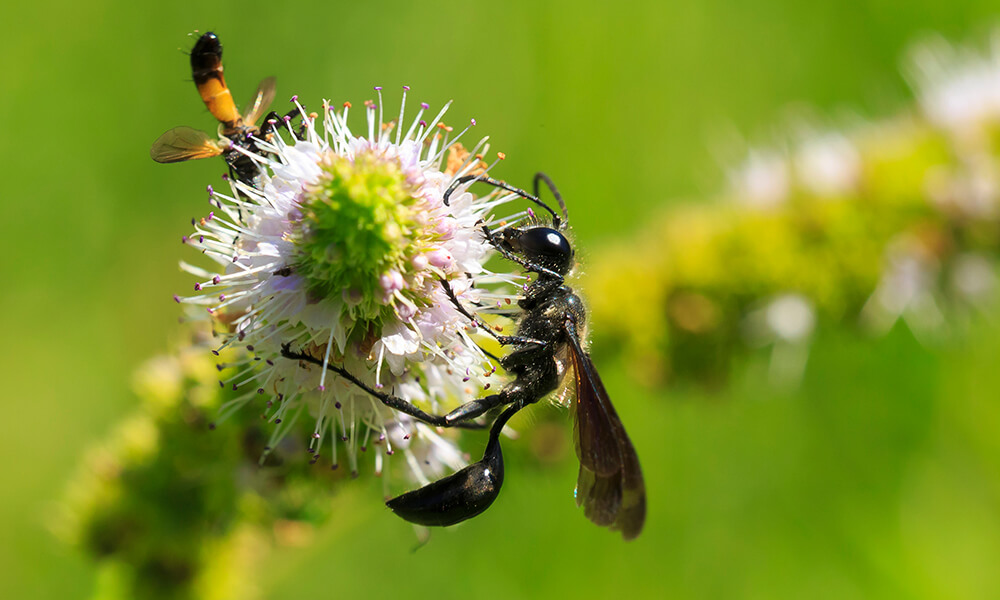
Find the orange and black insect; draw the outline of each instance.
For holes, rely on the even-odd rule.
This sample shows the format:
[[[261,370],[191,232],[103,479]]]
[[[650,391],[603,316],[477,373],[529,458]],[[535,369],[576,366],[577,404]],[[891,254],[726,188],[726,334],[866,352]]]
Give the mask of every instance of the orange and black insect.
[[[245,115],[239,112],[223,76],[222,46],[217,36],[211,32],[206,32],[197,41],[190,55],[193,80],[201,97],[209,111],[219,122],[217,141],[203,131],[184,126],[176,127],[161,135],[154,143],[150,151],[152,159],[161,163],[173,163],[222,155],[229,166],[231,175],[239,181],[250,184],[259,173],[259,168],[253,159],[240,149],[261,155],[255,144],[255,139],[260,135],[260,127],[256,124],[273,100],[275,93],[275,77],[269,77],[261,81]]]

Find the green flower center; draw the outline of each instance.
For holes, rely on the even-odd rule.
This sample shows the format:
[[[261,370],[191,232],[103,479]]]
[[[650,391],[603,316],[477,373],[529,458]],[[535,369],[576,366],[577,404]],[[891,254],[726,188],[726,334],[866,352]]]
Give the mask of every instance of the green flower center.
[[[344,296],[346,310],[354,320],[374,321],[386,316],[391,307],[387,305],[385,289],[379,278],[391,272],[404,273],[408,259],[417,253],[417,239],[420,229],[414,191],[408,183],[398,160],[365,153],[351,159],[331,154],[320,162],[322,173],[316,182],[305,189],[301,204],[302,217],[295,238],[299,255],[295,270],[305,279],[310,294],[314,297]]]

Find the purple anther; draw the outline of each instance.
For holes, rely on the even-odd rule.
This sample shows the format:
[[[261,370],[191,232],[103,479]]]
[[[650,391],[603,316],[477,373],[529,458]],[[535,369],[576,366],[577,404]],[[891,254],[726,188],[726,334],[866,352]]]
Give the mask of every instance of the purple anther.
[[[276,424],[280,424],[282,421],[282,419],[278,418],[279,419],[275,419],[274,423]]]
[[[426,121],[422,120],[421,120],[417,123],[422,127],[427,127],[427,125]]]
[[[192,226],[195,226],[196,224],[196,219],[193,217],[192,217],[190,222]]]
[[[283,119],[285,123],[289,123],[293,117],[286,115],[283,117]]]
[[[338,464],[332,464],[331,466],[331,470],[337,470],[339,466]]]
[[[212,220],[214,217],[214,211],[210,211],[210,212],[208,216],[208,220]]]
[[[420,105],[422,109],[426,110],[429,109],[429,104],[425,102],[422,102]]]
[[[203,243],[204,239],[204,237],[203,235],[199,235],[199,243]]]
[[[294,103],[297,102],[298,98],[298,96],[297,95],[293,95],[290,100],[290,102]]]
[[[217,371],[221,372],[225,367],[223,364],[219,363],[215,365],[217,369]]]
[[[221,281],[221,277],[219,275],[215,275],[213,278],[213,284],[214,284],[218,285]]]
[[[188,237],[185,235],[186,236],[182,236],[182,244],[187,244],[188,240]]]
[[[220,294],[219,297],[219,301],[225,301],[225,294]]]
[[[214,190],[212,185],[208,185],[207,188],[208,193],[210,196],[214,195]]]
[[[408,91],[410,90],[410,86],[406,85],[404,85],[402,86],[404,91]]]
[[[340,409],[342,408],[342,404],[338,401],[336,401],[335,404],[335,408],[339,410]]]
[[[475,118],[473,118],[470,120],[470,124],[473,126],[475,126],[477,123]]]
[[[223,381],[219,381],[220,388],[223,388],[224,390],[225,385]]]
[[[375,86],[373,89],[376,91],[380,91],[382,90],[382,86]]]
[[[257,390],[257,394],[263,394],[265,390],[262,388],[258,388]]]
[[[317,389],[322,392],[325,391],[326,388],[325,385],[319,385]]]
[[[235,391],[239,390],[238,389],[238,384],[234,383],[232,386],[232,390]]]
[[[266,362],[269,366],[274,366],[275,364],[271,359],[267,359]]]
[[[202,287],[200,283],[195,283],[194,286],[194,290],[197,291],[201,291]]]
[[[216,350],[211,350],[211,351],[214,355],[218,356],[220,355],[218,351]]]
[[[176,303],[180,303],[181,302],[181,298],[176,294],[175,295],[174,293],[173,298]]]

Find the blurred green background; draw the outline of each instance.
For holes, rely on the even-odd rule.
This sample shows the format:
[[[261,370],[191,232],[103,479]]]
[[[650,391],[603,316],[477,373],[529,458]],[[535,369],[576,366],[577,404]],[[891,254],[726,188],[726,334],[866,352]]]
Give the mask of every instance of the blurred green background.
[[[576,2],[296,4],[252,2],[146,6],[122,2],[20,3],[6,7],[0,37],[2,142],[4,228],[0,317],[5,388],[0,507],[0,598],[86,598],[96,581],[92,562],[58,543],[45,527],[84,449],[108,434],[135,406],[130,374],[144,359],[167,349],[180,313],[170,296],[191,286],[175,263],[193,256],[178,243],[191,217],[206,212],[204,185],[219,182],[220,161],[161,166],[148,159],[148,147],[163,130],[182,124],[212,130],[213,124],[190,83],[186,56],[192,30],[215,30],[226,45],[226,75],[238,99],[248,97],[263,76],[278,75],[279,105],[293,93],[315,106],[321,98],[361,102],[382,84],[390,107],[400,86],[411,85],[415,101],[455,101],[449,122],[474,118],[508,159],[493,173],[512,182],[527,182],[535,169],[548,171],[570,203],[577,243],[587,257],[633,230],[658,208],[676,199],[714,193],[723,184],[710,143],[716,131],[732,126],[765,139],[790,103],[803,102],[831,114],[845,106],[867,116],[883,116],[911,101],[898,65],[906,44],[931,31],[956,39],[983,35],[995,14],[995,2],[891,1],[612,3]],[[576,466],[572,459],[547,467],[515,451],[504,492],[490,512],[452,531],[439,531],[415,554],[413,530],[381,507],[381,483],[363,478],[337,496],[333,521],[310,548],[277,552],[261,575],[265,598],[401,594],[423,597],[655,597],[980,598],[1000,596],[1000,378],[998,327],[985,322],[969,339],[926,349],[901,325],[881,340],[824,331],[814,346],[801,389],[779,394],[769,387],[756,358],[739,365],[727,389],[709,392],[695,387],[653,392],[637,386],[611,358],[601,371],[643,461],[650,501],[646,532],[631,544],[586,522],[571,499]]]

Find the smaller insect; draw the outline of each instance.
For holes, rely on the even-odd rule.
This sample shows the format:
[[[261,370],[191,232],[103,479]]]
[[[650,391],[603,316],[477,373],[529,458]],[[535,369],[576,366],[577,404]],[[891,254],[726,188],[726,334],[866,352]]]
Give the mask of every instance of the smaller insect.
[[[200,95],[209,111],[219,122],[218,139],[213,139],[205,132],[186,126],[175,127],[162,134],[154,143],[149,153],[156,162],[171,163],[222,155],[230,168],[230,174],[239,181],[252,185],[254,179],[260,172],[256,162],[242,150],[261,155],[254,142],[261,132],[256,123],[272,102],[275,94],[275,77],[269,77],[261,81],[245,115],[239,112],[223,76],[222,46],[217,36],[211,32],[205,32],[197,41],[190,55],[190,60],[193,79]]]

